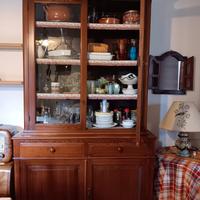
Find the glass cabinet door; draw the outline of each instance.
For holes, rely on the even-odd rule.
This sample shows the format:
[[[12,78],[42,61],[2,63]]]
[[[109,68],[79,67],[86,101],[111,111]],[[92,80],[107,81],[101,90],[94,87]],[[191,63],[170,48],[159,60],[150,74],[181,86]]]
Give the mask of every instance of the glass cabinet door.
[[[136,118],[137,112],[137,105],[139,93],[138,86],[139,69],[138,64],[140,36],[140,2],[133,0],[126,1],[122,0],[115,1],[113,0],[106,0],[98,1],[88,0],[88,19],[89,23],[88,38],[88,54],[87,87],[88,91],[87,112],[87,127],[95,129],[105,129],[110,128],[115,129],[136,129],[137,122]]]
[[[35,6],[35,80],[36,102],[35,107],[36,119],[36,124],[74,124],[72,125],[80,124],[80,82],[81,78],[80,69],[80,22],[81,4],[77,3],[60,3],[62,4],[54,3],[36,3]]]

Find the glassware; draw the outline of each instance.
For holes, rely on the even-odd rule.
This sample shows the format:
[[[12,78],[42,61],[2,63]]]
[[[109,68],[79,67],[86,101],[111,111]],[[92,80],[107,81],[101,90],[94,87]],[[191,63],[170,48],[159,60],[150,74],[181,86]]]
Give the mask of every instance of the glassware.
[[[90,23],[94,23],[97,22],[98,18],[98,14],[95,7],[91,7],[93,8],[89,10],[88,20]]]
[[[113,119],[114,123],[117,123],[117,125],[120,125],[122,121],[121,111],[117,109],[114,109]]]
[[[128,52],[128,56],[130,60],[136,60],[137,59],[137,55],[136,40],[135,39],[131,39],[130,47],[129,48]]]
[[[128,40],[126,39],[119,39],[118,42],[118,59],[121,60],[126,60],[127,58],[127,48]]]
[[[90,90],[91,94],[95,94],[96,90],[96,81],[92,80],[90,82]]]
[[[136,121],[136,110],[131,110],[131,120]]]
[[[117,83],[113,83],[113,93],[115,94],[119,94],[120,90],[120,85]]]
[[[108,112],[109,104],[105,98],[103,101],[102,99],[102,102],[100,104],[100,111],[103,112]]]

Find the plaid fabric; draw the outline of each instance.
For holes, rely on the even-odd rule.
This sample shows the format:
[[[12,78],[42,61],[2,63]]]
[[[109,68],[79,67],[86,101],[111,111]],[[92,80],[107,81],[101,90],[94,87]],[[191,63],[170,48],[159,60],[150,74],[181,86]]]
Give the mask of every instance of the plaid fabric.
[[[162,154],[158,156],[158,167],[156,173],[155,183],[155,187],[156,199],[163,200],[200,200],[200,160],[196,160],[188,158],[184,158],[171,154]]]

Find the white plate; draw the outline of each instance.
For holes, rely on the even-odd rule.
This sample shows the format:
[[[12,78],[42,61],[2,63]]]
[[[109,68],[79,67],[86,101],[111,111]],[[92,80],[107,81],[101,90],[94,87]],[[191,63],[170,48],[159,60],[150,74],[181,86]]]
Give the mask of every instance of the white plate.
[[[92,125],[98,128],[111,128],[117,125],[117,123],[112,123],[114,124],[100,124],[102,125],[98,124],[94,124]]]

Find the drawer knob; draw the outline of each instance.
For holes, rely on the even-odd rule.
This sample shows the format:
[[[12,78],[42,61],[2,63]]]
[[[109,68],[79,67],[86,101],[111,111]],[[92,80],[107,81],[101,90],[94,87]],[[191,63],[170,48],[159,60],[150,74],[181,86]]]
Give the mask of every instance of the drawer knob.
[[[51,153],[53,153],[57,150],[53,147],[51,147],[50,150]]]
[[[0,160],[4,158],[6,156],[2,153],[0,153]]]
[[[118,152],[122,153],[124,150],[124,148],[123,147],[119,147],[117,148]]]

